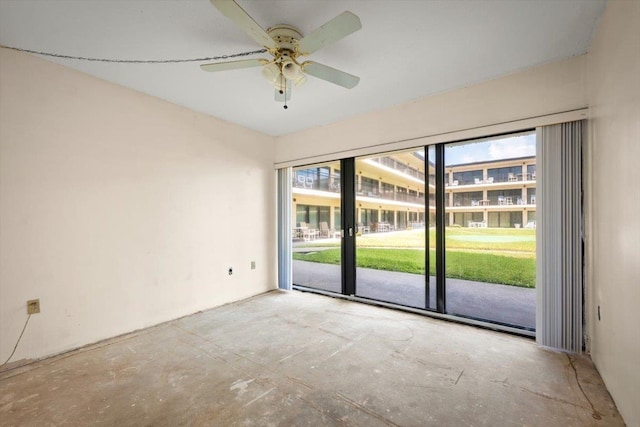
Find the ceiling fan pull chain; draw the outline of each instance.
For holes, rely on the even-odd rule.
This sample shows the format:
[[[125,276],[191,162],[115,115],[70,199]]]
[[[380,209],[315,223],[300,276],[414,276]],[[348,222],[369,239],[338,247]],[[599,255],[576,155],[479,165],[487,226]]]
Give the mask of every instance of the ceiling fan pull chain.
[[[287,102],[287,92],[286,94],[287,86],[287,81],[288,80],[284,79],[284,108],[285,110],[288,109]]]

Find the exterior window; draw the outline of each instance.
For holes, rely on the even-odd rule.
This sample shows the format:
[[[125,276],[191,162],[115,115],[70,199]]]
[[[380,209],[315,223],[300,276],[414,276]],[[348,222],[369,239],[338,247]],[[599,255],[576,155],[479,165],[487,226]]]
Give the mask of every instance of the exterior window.
[[[522,166],[510,166],[512,167],[493,168],[488,170],[487,174],[488,178],[493,178],[493,183],[500,182],[506,182],[522,180]]]
[[[483,177],[483,170],[471,170],[473,171],[455,172],[453,174],[453,180],[458,182],[458,185],[471,185],[476,183],[476,180],[482,181]]]
[[[530,165],[527,165],[527,173],[529,177],[529,179],[534,180],[536,179],[536,165],[534,164]]]
[[[535,205],[536,203],[536,189],[534,188],[528,188],[527,191],[528,200],[529,204]]]
[[[374,209],[362,209],[361,220],[362,224],[366,226],[370,226],[378,222],[378,210]]]
[[[382,210],[381,213],[381,222],[385,222],[392,225],[395,225],[394,216],[394,211],[390,210]]]
[[[361,181],[360,192],[365,196],[377,196],[379,192],[379,185],[378,180],[373,179],[365,177],[361,177]]]
[[[477,192],[469,192],[453,193],[453,200],[454,206],[479,206],[483,196],[482,190]]]
[[[488,227],[511,228],[520,228],[522,224],[522,211],[510,211],[508,212],[489,212],[488,219]]]
[[[303,223],[308,227],[319,228],[320,221],[329,223],[330,217],[330,207],[326,206],[297,205],[296,210],[296,227],[301,227]]]
[[[467,227],[470,222],[481,222],[483,219],[483,212],[455,212],[454,215],[454,224],[455,224],[461,227]]]
[[[519,201],[522,201],[522,193],[521,189],[513,189],[509,190],[500,190],[488,191],[487,194],[490,205],[517,205]]]

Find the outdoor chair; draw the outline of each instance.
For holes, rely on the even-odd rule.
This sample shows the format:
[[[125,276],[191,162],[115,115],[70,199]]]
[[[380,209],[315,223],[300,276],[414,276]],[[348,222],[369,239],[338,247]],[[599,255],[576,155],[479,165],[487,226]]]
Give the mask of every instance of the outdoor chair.
[[[319,232],[319,237],[325,237],[329,238],[331,236],[332,232],[329,228],[328,223],[323,221],[324,222],[320,222],[319,227],[320,227]]]
[[[498,205],[504,205],[505,203],[505,197],[503,196],[498,196]]]
[[[476,185],[482,184],[482,180],[479,178],[474,178],[474,181]]]
[[[508,173],[508,180],[509,182],[516,181],[517,181],[517,177],[512,173]]]
[[[302,230],[302,234],[303,240],[308,241],[312,240],[318,237],[319,234],[318,230],[309,228],[303,228]]]

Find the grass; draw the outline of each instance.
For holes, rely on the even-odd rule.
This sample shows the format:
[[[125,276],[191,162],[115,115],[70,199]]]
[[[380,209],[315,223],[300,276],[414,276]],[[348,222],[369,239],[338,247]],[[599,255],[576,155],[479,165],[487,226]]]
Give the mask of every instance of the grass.
[[[525,287],[531,288],[535,287],[535,262],[534,258],[528,258],[462,251],[447,251],[446,258],[446,277],[452,278]],[[410,249],[370,248],[357,248],[356,261],[358,267],[419,274],[425,274],[425,251]],[[302,253],[294,253],[292,258],[299,260],[340,265],[340,249],[329,249],[316,252]],[[431,262],[430,275],[435,275],[435,263]],[[435,256],[435,252],[431,251],[432,260]]]
[[[490,228],[454,228],[446,228],[445,235],[445,243],[448,250],[484,251],[518,253],[522,256],[535,257],[535,230],[525,229]],[[420,249],[424,248],[425,230],[409,230],[391,233],[378,233],[366,234],[357,237],[357,248],[377,247],[394,248],[409,248]],[[339,241],[331,241],[321,240],[297,245],[295,247],[339,247]],[[432,250],[435,244],[435,230],[431,228],[429,237]]]
[[[535,230],[525,229],[490,228],[464,228],[450,227],[445,230],[446,260],[446,277],[491,283],[497,283],[531,288],[535,287]],[[426,230],[422,229],[401,231],[392,233],[374,233],[357,236],[357,267],[421,274],[425,274],[424,246]],[[307,253],[294,253],[294,259],[333,264],[340,264],[340,243],[336,240],[322,240],[295,245],[308,248],[321,247],[330,249]],[[429,236],[432,260],[434,260],[435,230],[431,228]],[[434,268],[435,262],[432,262],[431,276],[435,274]]]

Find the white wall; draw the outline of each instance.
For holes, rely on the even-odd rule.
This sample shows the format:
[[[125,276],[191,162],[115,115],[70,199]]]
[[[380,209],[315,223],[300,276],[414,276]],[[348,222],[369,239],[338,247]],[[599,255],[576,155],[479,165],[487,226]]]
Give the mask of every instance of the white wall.
[[[0,358],[3,362],[9,355],[25,321],[27,299],[40,298],[42,313],[32,317],[13,361],[46,356],[259,293],[275,288],[275,175],[273,169],[273,138],[152,98],[25,54],[0,49]],[[257,270],[250,270],[250,261],[257,261]],[[226,273],[231,265],[235,271],[232,277]]]
[[[640,2],[610,0],[594,36],[588,56],[588,92],[590,107],[588,196],[587,309],[587,331],[590,337],[591,356],[628,426],[640,426],[640,192],[639,188],[640,144]],[[600,305],[600,321],[596,315]]]
[[[408,139],[438,135],[446,141],[449,133],[584,108],[587,106],[586,93],[586,57],[582,55],[570,59],[533,68],[497,79],[437,95],[419,99],[406,104],[362,115],[335,123],[280,137],[277,140],[276,163],[299,160],[304,163],[307,159],[335,152],[327,158],[333,159],[342,158],[351,150],[370,147],[369,152],[391,150],[389,146],[374,146]],[[407,148],[421,145],[420,141],[414,142],[409,141]]]

